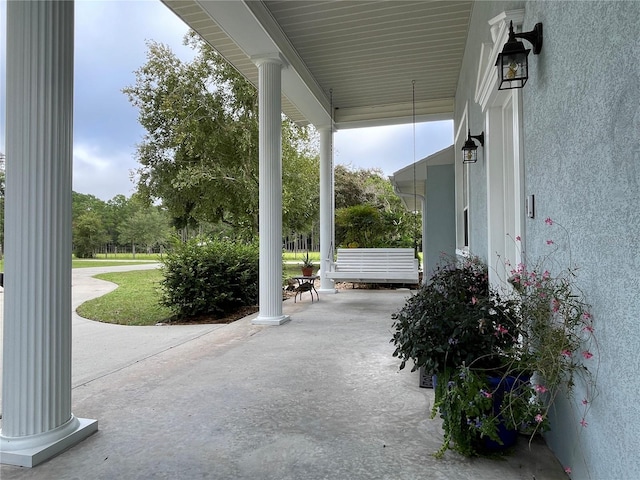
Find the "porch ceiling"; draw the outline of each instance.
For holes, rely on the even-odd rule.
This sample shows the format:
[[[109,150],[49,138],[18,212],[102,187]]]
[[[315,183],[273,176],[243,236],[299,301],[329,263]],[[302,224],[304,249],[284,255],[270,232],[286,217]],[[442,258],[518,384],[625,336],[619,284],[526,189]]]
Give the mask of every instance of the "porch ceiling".
[[[172,11],[216,49],[250,81],[257,86],[258,72],[250,57],[278,53],[289,63],[282,76],[283,112],[295,122],[320,126],[330,124],[331,96],[335,110],[334,119],[336,128],[346,128],[403,123],[412,121],[412,80],[415,80],[416,120],[421,121],[452,118],[453,102],[462,61],[473,1],[435,1],[295,0],[162,0]]]

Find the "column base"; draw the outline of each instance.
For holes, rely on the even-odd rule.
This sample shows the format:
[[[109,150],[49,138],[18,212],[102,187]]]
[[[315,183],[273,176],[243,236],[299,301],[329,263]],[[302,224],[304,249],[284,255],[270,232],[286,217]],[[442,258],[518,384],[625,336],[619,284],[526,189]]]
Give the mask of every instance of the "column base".
[[[290,321],[290,315],[284,315],[276,317],[263,317],[259,315],[259,316],[252,320],[252,325],[277,325],[275,326],[281,325]]]
[[[61,453],[90,436],[98,430],[98,421],[96,420],[72,417],[70,421],[52,431],[26,437],[3,437],[0,431],[0,463],[5,464],[31,468]]]

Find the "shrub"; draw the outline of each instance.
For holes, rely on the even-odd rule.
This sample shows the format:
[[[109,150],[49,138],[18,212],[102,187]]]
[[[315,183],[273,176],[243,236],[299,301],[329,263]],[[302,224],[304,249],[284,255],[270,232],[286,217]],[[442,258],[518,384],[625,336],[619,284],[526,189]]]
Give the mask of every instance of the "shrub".
[[[514,344],[516,340],[513,335],[514,302],[503,299],[489,288],[487,267],[480,259],[474,257],[462,260],[451,259],[437,269],[427,284],[423,285],[406,303],[400,311],[392,315],[394,332],[391,342],[397,347],[392,355],[401,359],[400,369],[405,367],[407,361],[411,359],[414,363],[413,371],[424,365],[427,372],[441,373],[447,368],[456,368],[464,364],[473,365],[477,368],[494,368],[498,362],[500,353]]]
[[[244,306],[256,304],[258,299],[258,276],[259,256],[257,247],[253,245],[236,244],[229,241],[209,240],[200,238],[175,246],[164,259],[162,269],[164,278],[161,282],[163,292],[161,303],[171,309],[177,317],[190,317],[204,315],[222,317]]]

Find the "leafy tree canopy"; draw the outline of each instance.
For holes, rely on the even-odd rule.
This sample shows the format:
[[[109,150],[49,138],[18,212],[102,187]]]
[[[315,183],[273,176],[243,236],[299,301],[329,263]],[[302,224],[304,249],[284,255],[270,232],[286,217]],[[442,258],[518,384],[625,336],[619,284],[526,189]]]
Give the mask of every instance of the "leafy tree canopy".
[[[160,199],[170,214],[176,227],[194,226],[201,222],[224,223],[232,226],[235,236],[255,237],[258,228],[258,96],[255,88],[192,31],[184,41],[198,53],[191,62],[182,62],[167,46],[154,42],[148,43],[147,62],[137,70],[135,84],[123,89],[129,100],[139,111],[139,121],[147,132],[137,150],[137,158],[140,165],[136,173],[138,192],[150,201]],[[318,157],[311,149],[308,130],[299,128],[284,118],[283,123],[283,223],[288,229],[309,228],[318,211]]]
[[[379,169],[353,169],[339,164],[335,169],[336,223],[336,243],[341,246],[364,247],[414,247],[421,244],[420,216],[406,211],[401,200],[394,192],[391,183]]]

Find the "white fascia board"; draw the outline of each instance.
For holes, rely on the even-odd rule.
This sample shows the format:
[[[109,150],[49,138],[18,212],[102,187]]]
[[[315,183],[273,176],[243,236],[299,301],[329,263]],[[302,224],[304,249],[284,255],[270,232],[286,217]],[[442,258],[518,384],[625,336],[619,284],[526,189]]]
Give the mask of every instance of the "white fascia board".
[[[262,2],[240,0],[218,1],[197,0],[200,6],[238,46],[250,58],[260,58],[278,53],[287,62],[282,72],[282,93],[315,127],[330,125],[330,102],[302,61],[278,25]]]

